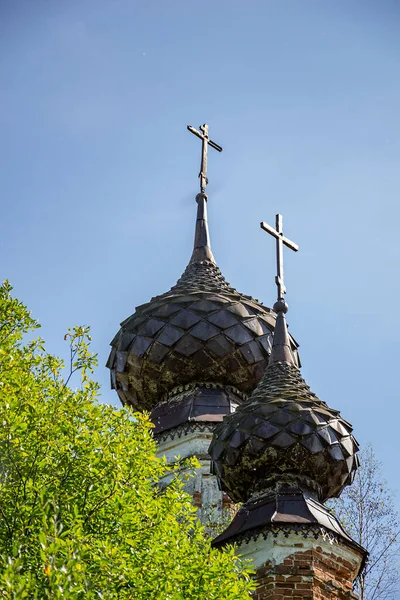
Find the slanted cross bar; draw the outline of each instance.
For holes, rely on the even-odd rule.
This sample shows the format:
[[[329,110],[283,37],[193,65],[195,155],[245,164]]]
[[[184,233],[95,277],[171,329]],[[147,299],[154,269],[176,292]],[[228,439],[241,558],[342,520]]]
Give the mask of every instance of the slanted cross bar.
[[[283,244],[297,253],[299,246],[287,238],[283,236],[282,225],[282,216],[278,213],[276,216],[276,229],[264,222],[260,222],[260,227],[265,231],[275,237],[276,241],[276,250],[277,274],[275,280],[278,292],[278,300],[283,300],[286,290],[284,283],[283,251]]]
[[[208,145],[220,152],[222,151],[222,147],[217,144],[209,139],[208,132],[209,128],[207,124],[205,124],[200,126],[201,133],[192,126],[187,126],[187,129],[202,140],[202,150],[201,167],[199,175],[200,181],[200,187],[201,193],[205,193],[208,181],[207,176],[207,155]]]

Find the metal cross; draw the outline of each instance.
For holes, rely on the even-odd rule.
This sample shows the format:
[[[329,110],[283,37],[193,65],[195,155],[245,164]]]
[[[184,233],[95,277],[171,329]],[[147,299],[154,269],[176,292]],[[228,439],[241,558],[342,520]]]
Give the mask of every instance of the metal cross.
[[[207,124],[205,124],[200,126],[201,133],[191,126],[187,126],[187,129],[202,140],[202,152],[201,167],[199,175],[200,181],[200,187],[201,193],[205,193],[208,182],[207,175],[207,155],[208,145],[220,152],[222,152],[223,148],[208,138],[208,132],[209,128]]]
[[[259,223],[262,229],[276,238],[276,249],[277,273],[275,280],[278,292],[278,300],[283,299],[286,292],[284,281],[283,254],[283,244],[297,253],[299,246],[287,238],[283,236],[282,227],[282,216],[278,213],[276,216],[276,229],[264,222]]]

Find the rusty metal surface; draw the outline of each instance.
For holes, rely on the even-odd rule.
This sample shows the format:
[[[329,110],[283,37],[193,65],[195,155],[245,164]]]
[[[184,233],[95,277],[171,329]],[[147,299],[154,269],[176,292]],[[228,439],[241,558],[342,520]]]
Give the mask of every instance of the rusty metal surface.
[[[140,410],[153,408],[163,396],[176,386],[197,381],[213,382],[233,386],[246,393],[252,392],[265,370],[272,345],[272,335],[275,325],[276,314],[251,297],[240,293],[225,280],[212,255],[207,223],[206,198],[199,193],[193,254],[187,267],[177,283],[167,292],[154,298],[148,303],[136,308],[135,313],[122,322],[120,330],[111,343],[112,348],[107,364],[111,372],[111,387],[117,391],[122,403],[131,405]],[[290,337],[294,360],[298,364],[297,343]]]
[[[262,227],[277,239],[277,273],[278,301],[273,305],[277,315],[273,345],[267,369],[262,379],[245,404],[216,427],[209,450],[212,460],[212,470],[218,475],[221,486],[235,502],[248,500],[254,494],[265,494],[283,484],[296,486],[304,490],[313,490],[321,501],[338,496],[344,487],[352,482],[358,465],[358,445],[352,434],[352,426],[340,416],[338,411],[331,409],[312,392],[302,377],[293,353],[285,319],[288,307],[284,299],[285,289],[283,277],[282,247],[284,243],[294,250],[298,249],[297,245],[283,237],[281,216],[277,214],[277,231],[262,222]]]
[[[121,324],[121,329],[112,342],[112,348],[107,365],[111,369],[112,387],[116,388],[122,401],[142,409],[152,407],[175,386],[196,381],[208,381],[234,386],[247,393],[251,391],[260,379],[266,367],[272,344],[272,333],[275,322],[274,313],[253,300],[243,296],[231,288],[220,275],[214,276],[218,268],[214,264],[191,265],[177,285],[168,293],[139,308],[131,317]],[[292,340],[293,350],[296,351],[296,343]]]
[[[239,390],[250,393],[264,373],[272,345],[272,335],[276,318],[274,313],[256,301],[240,294],[228,285],[215,264],[190,264],[176,287],[166,294],[137,309],[135,313],[121,324],[121,329],[111,343],[112,348],[107,364],[111,371],[112,387],[117,390],[122,402],[144,409],[153,407],[164,394],[177,385],[198,381],[207,381],[236,386]],[[291,337],[290,342],[296,362],[298,361],[296,343]]]
[[[205,193],[200,193],[196,195],[197,209],[197,216],[195,230],[195,235],[193,253],[192,252],[191,262],[195,262],[207,260],[215,263],[215,261],[211,248],[208,225],[207,210],[207,197]]]
[[[161,397],[177,386],[200,381],[234,386],[242,392],[250,393],[261,378],[268,362],[275,323],[275,313],[251,297],[238,292],[224,278],[212,254],[207,221],[206,170],[207,149],[208,145],[221,152],[221,147],[208,139],[208,125],[203,125],[200,132],[189,126],[189,130],[202,140],[201,192],[196,196],[197,210],[193,254],[184,272],[176,284],[167,292],[154,298],[148,303],[136,308],[135,312],[122,323],[119,331],[111,343],[112,348],[107,363],[111,378],[111,387],[117,390],[121,403],[131,405],[140,410],[153,408],[160,401]],[[297,343],[290,337],[290,343],[295,363],[298,364]]]
[[[261,532],[280,525],[286,527],[293,525],[305,528],[317,525],[348,541],[353,542],[334,515],[323,505],[306,492],[295,488],[288,488],[253,501],[246,502],[240,509],[228,527],[212,543],[216,547],[235,542],[252,532]]]
[[[278,310],[277,315],[274,336],[273,345],[269,361],[269,366],[276,362],[285,362],[296,366],[297,362],[293,353],[289,335],[288,333],[284,310]],[[283,305],[286,308],[288,304],[278,301],[273,307],[280,309]]]
[[[223,488],[234,501],[246,501],[252,494],[275,487],[279,482],[295,484],[301,488],[315,490],[321,501],[339,495],[343,487],[351,483],[359,463],[357,456],[358,445],[352,434],[352,426],[341,417],[339,412],[330,408],[312,393],[302,377],[298,368],[292,364],[276,362],[269,366],[265,375],[246,403],[216,427],[210,449],[214,472],[219,476]]]
[[[173,428],[186,422],[218,422],[222,421],[223,417],[233,412],[242,401],[241,396],[231,389],[227,388],[214,388],[202,386],[194,386],[193,388],[176,394],[168,401],[158,404],[151,413],[151,419],[155,426],[153,431],[155,435]]]

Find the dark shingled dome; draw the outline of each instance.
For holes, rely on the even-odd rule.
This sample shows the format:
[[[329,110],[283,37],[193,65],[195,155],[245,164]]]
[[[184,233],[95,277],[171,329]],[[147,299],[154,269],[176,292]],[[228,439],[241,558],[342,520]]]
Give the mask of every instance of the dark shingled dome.
[[[251,393],[265,371],[272,344],[272,334],[275,324],[275,313],[251,297],[239,293],[227,283],[216,264],[210,248],[206,212],[206,196],[200,193],[197,198],[198,208],[194,249],[191,259],[182,276],[171,290],[138,307],[133,315],[121,323],[121,328],[111,343],[112,348],[107,364],[111,372],[111,386],[116,389],[123,404],[129,404],[139,409],[151,409],[176,386],[194,382],[214,382],[219,384],[235,386],[240,392]],[[295,341],[291,340],[291,346],[297,357]]]
[[[253,495],[285,485],[311,490],[317,494],[320,501],[339,495],[343,487],[351,483],[358,465],[357,451],[358,445],[352,434],[352,426],[343,419],[338,411],[331,409],[312,392],[302,377],[292,358],[284,314],[280,312],[277,319],[273,349],[266,373],[246,403],[241,405],[234,414],[228,416],[216,427],[209,451],[213,461],[213,469],[218,475],[222,486],[234,501],[246,501]]]

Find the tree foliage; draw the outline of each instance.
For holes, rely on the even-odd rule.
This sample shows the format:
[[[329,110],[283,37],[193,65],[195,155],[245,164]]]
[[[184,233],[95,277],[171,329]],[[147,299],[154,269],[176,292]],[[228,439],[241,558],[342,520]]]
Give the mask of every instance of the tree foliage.
[[[394,600],[400,591],[400,527],[399,518],[394,507],[393,496],[382,476],[381,464],[377,461],[371,445],[367,445],[360,453],[361,466],[357,471],[353,484],[345,489],[340,498],[334,501],[333,507],[336,514],[355,541],[368,550],[369,558],[365,569],[356,584],[356,590],[360,596],[360,600]]]
[[[98,403],[96,397],[98,386],[90,377],[97,360],[90,352],[89,330],[85,327],[74,328],[66,336],[72,353],[66,382],[63,377],[64,362],[45,351],[42,339],[27,341],[27,333],[39,327],[23,304],[12,298],[10,285],[6,281],[0,289],[0,437],[1,456],[0,477],[0,596],[6,600],[41,599],[158,599],[189,600],[193,598],[244,600],[253,588],[249,570],[233,554],[233,550],[219,551],[212,549],[202,527],[197,521],[191,499],[184,491],[177,469],[171,484],[163,491],[157,483],[167,472],[167,465],[155,455],[155,443],[150,433],[151,424],[146,416]],[[69,376],[80,373],[80,382],[77,390],[70,387]]]

